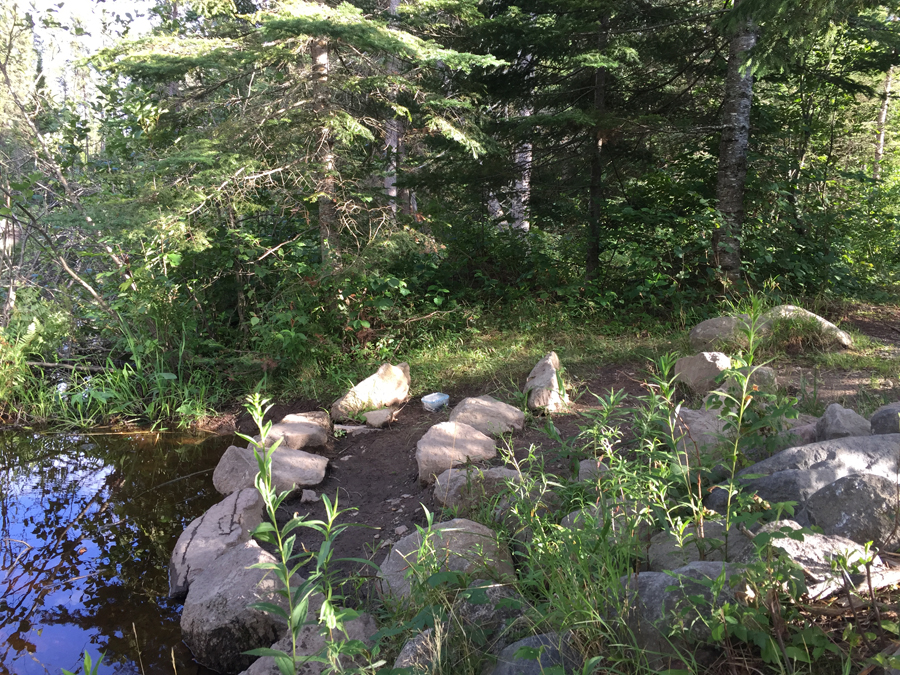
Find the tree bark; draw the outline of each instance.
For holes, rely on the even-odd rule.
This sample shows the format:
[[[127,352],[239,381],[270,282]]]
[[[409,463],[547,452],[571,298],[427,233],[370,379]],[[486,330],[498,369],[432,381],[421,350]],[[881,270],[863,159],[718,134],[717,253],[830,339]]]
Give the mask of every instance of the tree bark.
[[[881,163],[884,155],[885,135],[885,131],[892,85],[893,66],[888,71],[885,79],[883,96],[877,124],[877,134],[874,163],[873,168],[873,177],[876,181],[880,179],[881,173]]]
[[[528,207],[530,200],[531,179],[533,156],[533,147],[530,140],[518,143],[514,151],[514,162],[517,173],[510,205],[511,228],[520,232],[528,232],[530,228],[528,217]],[[531,82],[533,75],[533,58],[532,54],[526,54],[520,60],[520,66],[526,70],[527,94],[530,100],[533,87]],[[533,113],[533,106],[529,103],[522,106],[518,111],[518,117],[523,118],[530,117]]]
[[[396,216],[398,207],[397,202],[398,196],[397,181],[400,159],[400,143],[402,123],[394,114],[390,114],[385,121],[385,147],[386,163],[384,181],[384,188],[389,208],[392,214]],[[391,55],[387,61],[387,74],[392,76],[398,74],[398,67],[397,60]],[[389,0],[387,13],[392,17],[397,17],[400,1],[396,0]],[[392,88],[390,95],[392,99],[396,99],[396,90]]]
[[[756,27],[749,20],[733,36],[731,40],[724,96],[723,115],[723,129],[720,143],[716,193],[718,208],[722,218],[722,225],[714,234],[712,243],[714,260],[724,279],[733,282],[739,278],[741,267],[740,240],[744,216],[743,198],[746,179],[753,83],[753,74],[748,66],[750,50],[755,46],[757,38]]]
[[[319,130],[317,157],[321,174],[318,193],[319,228],[322,264],[325,269],[335,269],[340,251],[336,200],[335,161],[332,136],[326,122]],[[327,113],[330,101],[330,95],[328,87],[329,65],[329,46],[326,38],[313,38],[311,45],[312,71],[316,113],[323,121]]]
[[[604,141],[604,132],[602,127],[598,122],[591,131],[590,154],[590,169],[588,235],[586,259],[586,276],[589,281],[597,278],[599,268],[600,246],[600,226],[604,208],[604,197],[602,167],[602,153]],[[607,68],[596,68],[594,74],[593,90],[594,88],[593,108],[595,113],[598,117],[604,113],[606,108],[606,86]]]

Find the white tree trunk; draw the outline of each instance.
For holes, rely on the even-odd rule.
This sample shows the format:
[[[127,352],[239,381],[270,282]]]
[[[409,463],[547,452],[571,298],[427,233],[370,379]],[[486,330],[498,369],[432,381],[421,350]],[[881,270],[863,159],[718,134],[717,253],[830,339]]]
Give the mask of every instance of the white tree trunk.
[[[884,155],[885,137],[885,131],[892,85],[893,67],[890,67],[886,75],[883,97],[877,124],[877,134],[873,172],[873,179],[879,180],[881,173],[881,163]]]

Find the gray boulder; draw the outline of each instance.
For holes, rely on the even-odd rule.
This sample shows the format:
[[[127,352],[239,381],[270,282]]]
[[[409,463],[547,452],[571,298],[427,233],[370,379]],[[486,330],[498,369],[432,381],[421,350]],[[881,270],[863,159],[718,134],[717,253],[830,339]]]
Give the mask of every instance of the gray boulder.
[[[514,469],[499,467],[483,470],[475,466],[456,469],[450,468],[437,477],[434,490],[435,501],[446,508],[456,508],[459,515],[465,515],[480,507],[487,505],[498,495],[507,491],[510,483],[521,483],[521,475]]]
[[[580,461],[576,480],[579,482],[595,482],[609,471],[608,467],[598,459],[586,459]]]
[[[394,421],[396,411],[392,408],[385,408],[364,413],[364,417],[366,421],[366,425],[371,428],[380,429],[385,427]]]
[[[432,666],[438,655],[438,646],[434,637],[434,629],[429,628],[406,641],[394,663],[393,669],[407,669],[415,675],[422,675],[432,672]]]
[[[486,395],[478,397],[465,398],[450,412],[449,421],[463,423],[473,427],[488,436],[494,436],[505,433],[522,430],[524,426],[524,412],[515,407]]]
[[[724,523],[720,521],[707,520],[703,522],[702,534],[696,525],[689,525],[680,536],[670,531],[659,532],[651,538],[648,553],[650,571],[659,572],[676,569],[695,561],[726,561],[726,540]],[[736,529],[732,527],[727,538],[728,554],[732,552],[736,545],[740,544],[745,537]]]
[[[286,623],[275,615],[250,608],[251,603],[279,601],[275,593],[280,583],[271,571],[250,568],[255,564],[276,562],[275,558],[253,541],[248,541],[227,551],[211,563],[191,583],[181,617],[182,638],[198,663],[221,673],[229,674],[238,673],[249,667],[256,657],[244,655],[244,651],[269,646],[278,640],[286,628]]]
[[[262,522],[264,502],[256,489],[248,488],[233,493],[211,508],[202,516],[192,521],[179,538],[171,556],[169,566],[169,598],[180,598],[186,594],[192,581],[207,567],[227,550],[250,540],[252,531]]]
[[[377,632],[377,626],[373,618],[365,613],[360,613],[358,617],[344,622],[344,631],[336,630],[329,640],[325,627],[312,623],[301,627],[297,640],[297,656],[324,656],[328,641],[340,643],[355,640],[371,647],[371,636]],[[281,675],[273,657],[260,657],[241,675]],[[309,660],[296,668],[295,675],[320,675],[325,672],[334,672],[324,663]],[[345,669],[367,665],[361,658],[353,659],[344,654],[340,659],[341,666]],[[288,635],[270,647],[291,655],[292,643]]]
[[[747,342],[745,334],[749,321],[749,315],[742,314],[737,316],[723,316],[706,320],[696,325],[689,333],[689,340],[691,347],[694,351],[709,351],[720,347],[733,346],[744,346]]]
[[[760,528],[754,537],[754,542],[746,540],[742,547],[736,548],[733,560],[740,563],[751,563],[759,560],[756,543],[768,543],[776,554],[787,557],[802,568],[807,580],[807,593],[812,600],[822,599],[843,589],[844,582],[839,572],[834,571],[832,561],[838,559],[857,563],[865,559],[865,553],[862,546],[844,537],[814,533],[809,530],[803,530],[797,522],[790,520],[782,520],[766,524]],[[883,562],[877,556],[873,561],[873,570],[884,567]],[[865,583],[863,579],[859,579],[859,583]]]
[[[408,399],[411,380],[408,363],[401,363],[396,366],[385,363],[372,375],[357,384],[331,406],[331,416],[333,420],[341,422],[349,421],[364,412],[399,405]]]
[[[617,542],[631,542],[643,547],[649,543],[654,532],[654,527],[651,515],[644,506],[636,503],[624,503],[614,500],[610,500],[604,503],[585,507],[570,513],[560,521],[560,526],[567,529],[580,530],[591,527],[601,530],[609,521],[610,525],[609,536]]]
[[[273,453],[271,470],[273,483],[277,492],[289,491],[306,486],[318,485],[324,478],[328,459],[299,450],[278,447]],[[238,490],[254,487],[255,477],[260,470],[252,448],[240,448],[236,446],[230,446],[223,455],[213,473],[213,483],[216,490],[223,494],[229,494]]]
[[[330,436],[332,427],[329,415],[323,411],[315,411],[311,412],[286,415],[282,420],[272,426],[266,440],[266,447],[273,445],[276,441],[280,441],[280,448],[300,449],[308,447],[313,448],[325,446]]]
[[[897,458],[900,454],[900,433],[875,436],[859,436],[819,442],[799,447],[788,448],[737,473],[737,481],[742,490],[757,493],[761,498],[770,502],[794,501],[803,506],[812,494],[842,477],[858,473],[874,474],[889,479],[897,479]],[[724,490],[714,489],[704,501],[706,507],[723,512],[727,495]],[[760,475],[756,479],[743,478],[748,475]]]
[[[855,412],[836,403],[832,403],[827,407],[823,416],[817,423],[817,440],[823,441],[855,436],[869,436],[871,432],[871,426],[869,422]]]
[[[811,525],[820,526],[825,534],[839,536],[861,544],[872,542],[880,549],[894,551],[900,544],[900,517],[897,476],[890,478],[869,474],[852,474],[840,478],[811,495],[806,502],[805,517]]]
[[[425,543],[419,532],[406,536],[396,542],[380,567],[379,575],[381,592],[402,600],[411,594],[411,579],[422,582],[433,573],[439,571],[450,571],[468,573],[484,573],[492,578],[514,578],[514,571],[509,553],[498,541],[496,533],[482,524],[459,518],[435,525],[427,531]]]
[[[450,613],[450,619],[453,623],[451,631],[460,633],[480,650],[493,654],[497,654],[508,645],[510,634],[523,617],[527,604],[523,596],[508,584],[497,583],[485,580],[476,580],[457,596]]]
[[[764,334],[770,332],[772,323],[778,320],[807,322],[817,327],[822,336],[847,348],[852,347],[852,340],[849,334],[823,318],[807,310],[791,305],[780,305],[766,312],[760,317],[760,326]]]
[[[456,422],[444,422],[431,427],[417,443],[416,457],[419,473],[419,482],[428,483],[436,476],[453,467],[470,462],[475,462],[493,459],[497,453],[494,441],[473,427]]]
[[[580,671],[584,660],[575,648],[571,646],[566,638],[556,633],[549,633],[529,637],[511,644],[500,653],[493,669],[489,671],[490,675],[541,675],[551,668],[561,668],[566,675]],[[517,657],[517,653],[522,649],[530,651],[534,650],[538,652],[536,657]]]
[[[731,368],[731,359],[726,354],[719,352],[702,352],[693,356],[679,358],[674,367],[676,380],[684,384],[696,393],[705,394],[716,387],[716,379],[724,372]]]
[[[721,458],[720,450],[725,440],[725,424],[715,411],[707,410],[694,410],[682,407],[678,410],[678,415],[675,421],[675,430],[679,460],[682,464],[695,467],[699,458],[702,462],[707,463]]]
[[[557,354],[551,351],[542,358],[531,371],[522,392],[528,395],[527,401],[528,409],[534,411],[559,412],[568,408],[569,398],[560,381],[562,368]]]
[[[900,433],[900,401],[882,406],[875,411],[870,419],[871,433],[880,435],[887,434]]]
[[[681,657],[694,650],[695,644],[710,641],[711,631],[706,618],[725,602],[735,602],[735,597],[728,580],[740,569],[727,562],[693,562],[670,573],[646,572],[621,578],[620,582],[626,595],[622,617],[629,634],[623,638],[632,642],[647,659],[649,668],[658,669],[664,667],[676,668],[683,667]],[[709,581],[720,580],[711,587]]]

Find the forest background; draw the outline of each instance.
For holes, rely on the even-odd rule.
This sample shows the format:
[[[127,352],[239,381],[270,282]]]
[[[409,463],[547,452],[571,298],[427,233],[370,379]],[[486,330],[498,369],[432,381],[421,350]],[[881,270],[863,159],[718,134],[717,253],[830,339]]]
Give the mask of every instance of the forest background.
[[[74,54],[59,87],[49,85],[43,64],[42,27],[78,37],[85,28],[14,3],[2,8],[0,48],[0,407],[7,419],[88,424],[200,419],[260,383],[270,392],[322,399],[381,361],[407,359],[420,364],[421,382],[440,387],[442,377],[480,354],[499,358],[490,340],[505,335],[504,357],[601,335],[680,330],[748,294],[818,305],[847,298],[895,303],[900,274],[894,68],[900,61],[896,4],[866,1],[559,0],[555,2],[447,0],[325,2],[228,0],[163,1],[152,4],[153,31],[134,39],[120,16],[115,43],[94,53]]]

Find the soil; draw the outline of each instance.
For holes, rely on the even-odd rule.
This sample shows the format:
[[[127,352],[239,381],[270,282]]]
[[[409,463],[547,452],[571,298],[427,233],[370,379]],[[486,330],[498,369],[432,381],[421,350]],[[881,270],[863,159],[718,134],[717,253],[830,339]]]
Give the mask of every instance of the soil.
[[[318,452],[331,460],[324,482],[315,488],[317,495],[326,495],[344,511],[338,522],[353,524],[336,539],[334,559],[357,559],[335,563],[338,578],[356,575],[363,583],[343,589],[349,596],[371,592],[373,585],[364,582],[378,570],[360,560],[382,563],[393,542],[426,523],[425,508],[441,520],[440,508],[433,499],[433,487],[420,485],[415,455],[417,442],[433,424],[448,420],[449,408],[437,413],[426,411],[417,396],[401,408],[389,428],[335,438],[328,447]],[[525,430],[513,436],[508,449],[520,460],[532,452],[541,457],[548,472],[567,477],[571,471],[570,451],[548,433],[549,424],[554,426],[562,439],[577,447],[580,428],[588,424],[591,413],[599,408],[597,397],[621,390],[630,398],[648,393],[642,383],[646,365],[641,363],[605,364],[592,371],[574,374],[581,377],[570,391],[574,399],[571,412],[550,417],[529,417]],[[900,309],[853,306],[838,318],[884,345],[891,355],[900,348]],[[820,403],[835,401],[850,402],[875,381],[868,372],[818,372],[815,380]],[[813,381],[812,370],[799,363],[789,362],[776,366],[782,384],[795,394],[809,389]],[[284,521],[296,513],[317,520],[325,516],[324,502],[302,503],[298,492],[284,503],[278,517]],[[321,402],[301,400],[275,406],[267,417],[277,420],[287,414],[321,409]],[[223,429],[236,427],[244,433],[255,433],[250,417],[234,415],[221,421]],[[323,537],[306,528],[297,536],[307,550],[317,551]],[[469,395],[500,394],[486,387],[484,391],[450,390],[450,407]],[[897,382],[875,383],[876,388],[889,389],[894,401],[900,398]],[[348,604],[357,604],[348,596]]]

